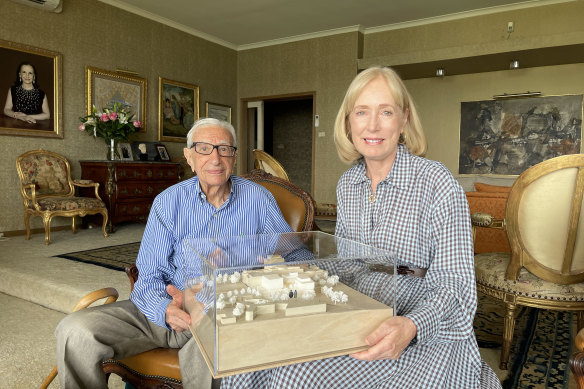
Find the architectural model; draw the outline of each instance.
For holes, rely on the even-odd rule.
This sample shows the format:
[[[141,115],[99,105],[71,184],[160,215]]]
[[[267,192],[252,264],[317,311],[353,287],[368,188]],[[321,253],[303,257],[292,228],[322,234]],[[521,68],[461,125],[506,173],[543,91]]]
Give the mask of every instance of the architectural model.
[[[278,263],[260,268],[253,268],[236,272],[218,272],[206,282],[215,286],[215,310],[210,310],[197,327],[191,329],[212,373],[216,377],[237,373],[355,352],[368,348],[365,339],[381,322],[393,316],[393,309],[363,294],[340,282],[338,277],[314,265],[290,265]]]
[[[306,267],[298,266],[274,265],[263,269],[221,274],[216,276],[217,290],[216,304],[217,312],[217,319],[222,325],[235,324],[238,318],[247,321],[252,321],[258,315],[282,312],[284,316],[301,315],[326,312],[327,304],[348,303],[348,295],[340,290],[334,290],[334,286],[338,284],[339,276],[328,276],[327,272],[315,266]]]

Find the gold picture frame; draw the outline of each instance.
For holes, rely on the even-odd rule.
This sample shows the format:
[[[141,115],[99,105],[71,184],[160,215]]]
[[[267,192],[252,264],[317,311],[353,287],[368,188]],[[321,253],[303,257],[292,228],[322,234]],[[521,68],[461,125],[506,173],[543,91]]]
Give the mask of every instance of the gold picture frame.
[[[186,142],[186,136],[195,121],[199,119],[199,87],[195,85],[166,79],[159,76],[159,141],[181,142]]]
[[[206,102],[206,108],[205,113],[206,117],[214,118],[225,121],[231,124],[231,107],[227,105],[219,104],[218,103]]]
[[[138,76],[132,72],[120,71],[110,71],[88,66],[86,67],[87,89],[86,93],[87,109],[87,115],[91,114],[93,105],[100,111],[113,101],[122,102],[128,105],[133,115],[133,120],[139,120],[142,124],[139,132],[146,132],[146,123],[147,79]]]
[[[49,50],[4,40],[0,40],[0,75],[0,99],[2,106],[0,113],[0,135],[23,136],[54,138],[63,138],[62,121],[62,54]],[[14,117],[13,108],[14,96],[10,93],[12,98],[8,105],[10,114],[5,114],[3,109],[7,106],[8,92],[12,86],[16,87],[19,79],[19,67],[24,63],[31,65],[34,71],[34,87],[41,91],[40,96],[44,95],[42,103],[44,112],[47,106],[51,117],[47,119],[31,122],[20,120]]]

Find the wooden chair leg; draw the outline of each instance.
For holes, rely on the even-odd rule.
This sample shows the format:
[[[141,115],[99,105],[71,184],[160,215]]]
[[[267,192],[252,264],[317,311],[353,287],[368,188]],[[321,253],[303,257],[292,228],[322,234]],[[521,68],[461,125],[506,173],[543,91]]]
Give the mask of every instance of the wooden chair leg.
[[[106,237],[107,239],[108,235],[106,231],[106,228],[108,220],[108,216],[107,212],[102,212],[103,221],[102,226],[102,232],[105,238]]]
[[[76,216],[73,216],[72,219],[72,233],[75,234],[76,234]]]
[[[48,214],[44,214],[43,216],[43,220],[45,232],[45,244],[48,245],[50,244],[50,230],[51,216]]]
[[[500,363],[499,368],[502,370],[508,370],[508,363],[510,354],[510,350],[513,338],[515,321],[516,311],[517,305],[510,303],[506,303],[506,315],[504,321],[504,327],[503,340],[500,359]]]
[[[30,240],[31,235],[30,224],[30,215],[27,211],[26,213],[25,211],[24,220],[26,231],[26,240]]]

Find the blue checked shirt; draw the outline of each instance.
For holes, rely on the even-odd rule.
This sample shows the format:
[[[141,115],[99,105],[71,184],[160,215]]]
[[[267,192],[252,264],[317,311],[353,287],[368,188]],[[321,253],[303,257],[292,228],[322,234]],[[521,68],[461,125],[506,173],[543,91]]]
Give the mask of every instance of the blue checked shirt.
[[[131,301],[143,312],[148,319],[160,326],[168,328],[165,322],[165,312],[172,299],[166,292],[166,285],[171,284],[183,291],[184,286],[184,277],[182,270],[184,265],[183,238],[188,237],[211,238],[247,235],[291,232],[290,228],[283,217],[272,194],[261,186],[237,176],[231,176],[231,192],[226,202],[218,209],[209,203],[200,188],[198,177],[194,177],[169,188],[156,197],[152,206],[136,262],[139,272],[139,277],[130,296]]]

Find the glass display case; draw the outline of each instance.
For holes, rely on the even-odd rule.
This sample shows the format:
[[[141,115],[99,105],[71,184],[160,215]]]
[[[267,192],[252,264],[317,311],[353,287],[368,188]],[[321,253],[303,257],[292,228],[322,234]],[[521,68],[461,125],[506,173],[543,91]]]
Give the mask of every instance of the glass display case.
[[[265,235],[241,236],[213,239],[185,239],[182,246],[184,255],[182,269],[184,273],[185,309],[192,317],[191,331],[214,377],[218,377],[357,352],[367,348],[365,338],[380,324],[392,316],[395,303],[396,262],[390,252],[321,232],[306,232]]]

